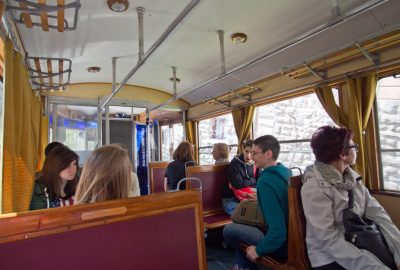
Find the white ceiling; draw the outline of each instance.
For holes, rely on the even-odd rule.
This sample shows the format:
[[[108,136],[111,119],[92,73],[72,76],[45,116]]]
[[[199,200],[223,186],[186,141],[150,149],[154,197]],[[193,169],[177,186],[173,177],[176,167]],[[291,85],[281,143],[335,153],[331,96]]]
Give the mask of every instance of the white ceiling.
[[[357,15],[306,40],[272,55],[270,54],[309,31],[332,20],[331,10],[336,0],[201,0],[130,79],[127,83],[158,89],[173,94],[172,83],[168,80],[172,75],[171,66],[177,66],[177,76],[182,80],[178,85],[178,95],[192,104],[237,88],[281,71],[284,67],[288,67],[352,44],[357,40],[362,40],[375,35],[383,33],[400,25],[400,0],[389,0],[367,12]],[[71,83],[90,82],[112,82],[111,57],[117,57],[117,82],[121,81],[136,64],[138,60],[138,23],[136,7],[142,7],[146,9],[144,17],[144,44],[145,54],[172,22],[191,1],[185,0],[140,0],[130,1],[129,9],[122,13],[116,13],[109,10],[105,0],[81,0],[77,29],[61,33],[51,28],[49,32],[43,32],[38,26],[31,30],[22,25],[18,25],[19,32],[29,56],[50,57],[64,57],[72,60],[72,68]],[[226,68],[229,75],[216,82],[205,84],[221,75],[220,52],[217,30],[225,30],[225,46]],[[372,0],[338,0],[342,15],[366,3],[376,2]],[[230,40],[230,34],[241,31],[248,35],[248,43],[235,45]],[[86,72],[88,66],[101,66],[101,71],[96,74]],[[246,65],[263,55],[267,57],[251,65]],[[70,20],[73,13],[68,11],[65,17]],[[47,4],[54,4],[56,0],[48,0]],[[247,66],[237,71],[233,71],[242,65]],[[198,90],[182,95],[194,89]]]

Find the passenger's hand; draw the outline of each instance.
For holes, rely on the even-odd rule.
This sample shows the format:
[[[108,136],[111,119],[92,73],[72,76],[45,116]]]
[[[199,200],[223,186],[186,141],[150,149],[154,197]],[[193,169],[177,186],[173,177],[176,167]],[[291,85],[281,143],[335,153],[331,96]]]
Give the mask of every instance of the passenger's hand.
[[[259,256],[256,251],[256,247],[254,246],[249,246],[246,250],[246,255],[248,259],[254,262],[256,261],[256,260]]]
[[[249,200],[257,200],[257,194],[251,194],[247,193],[247,196]]]

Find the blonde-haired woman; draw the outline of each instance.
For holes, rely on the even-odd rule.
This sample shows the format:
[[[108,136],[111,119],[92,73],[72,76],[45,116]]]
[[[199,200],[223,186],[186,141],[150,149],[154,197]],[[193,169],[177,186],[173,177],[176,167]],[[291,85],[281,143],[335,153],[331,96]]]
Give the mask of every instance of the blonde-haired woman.
[[[229,163],[229,148],[227,144],[225,143],[215,143],[213,146],[212,154],[215,161],[215,164],[218,164]]]
[[[77,188],[76,197],[76,204],[100,202],[102,201],[128,198],[130,191],[132,188],[132,167],[127,150],[120,146],[111,144],[99,148],[93,151],[86,161],[84,165],[79,183]]]

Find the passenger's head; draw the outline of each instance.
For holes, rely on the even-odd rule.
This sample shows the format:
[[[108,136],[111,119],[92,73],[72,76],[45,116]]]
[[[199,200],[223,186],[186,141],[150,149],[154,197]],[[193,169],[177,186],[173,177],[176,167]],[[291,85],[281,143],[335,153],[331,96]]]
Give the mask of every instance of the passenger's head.
[[[264,135],[254,140],[252,150],[252,157],[255,163],[257,168],[264,168],[275,165],[280,152],[280,145],[278,141],[274,136],[270,135]]]
[[[173,158],[174,160],[183,162],[192,161],[194,160],[193,155],[194,157],[194,152],[193,145],[192,145],[188,142],[181,142],[178,146],[173,153]]]
[[[44,151],[45,152],[45,156],[46,156],[53,150],[59,147],[64,147],[66,146],[59,142],[54,141],[56,142],[52,142],[47,145]]]
[[[58,147],[49,152],[45,160],[42,171],[42,176],[40,179],[45,183],[48,188],[49,194],[52,199],[59,198],[61,189],[60,188],[63,183],[67,181],[64,191],[67,195],[73,195],[75,192],[75,188],[78,181],[77,172],[79,161],[79,156],[73,151],[65,146],[61,146],[63,147]]]
[[[228,145],[225,143],[217,143],[213,145],[212,156],[213,154],[213,159],[216,160],[224,159],[228,159],[229,155]]]
[[[99,148],[93,151],[87,159],[82,170],[81,178],[78,185],[75,199],[77,204],[99,202],[108,200],[128,198],[128,193],[131,189],[132,181],[131,177],[132,167],[127,150],[117,145],[110,144]]]
[[[356,146],[352,140],[353,138],[353,134],[351,130],[347,128],[343,128],[332,126],[324,126],[317,129],[312,136],[311,141],[311,147],[317,161],[329,164],[338,160],[343,160],[346,165],[354,165],[356,158],[356,153],[358,149],[357,144]]]
[[[244,141],[242,146],[243,148],[244,161],[247,163],[252,163],[253,161],[251,154],[253,144],[253,140],[246,140],[248,141]]]

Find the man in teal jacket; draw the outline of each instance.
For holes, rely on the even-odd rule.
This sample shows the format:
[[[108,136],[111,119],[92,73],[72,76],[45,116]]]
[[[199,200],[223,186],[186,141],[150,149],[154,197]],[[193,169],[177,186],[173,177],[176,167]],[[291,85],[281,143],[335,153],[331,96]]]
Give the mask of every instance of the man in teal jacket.
[[[261,174],[257,183],[257,195],[258,203],[262,210],[268,228],[266,233],[256,227],[234,223],[226,226],[224,230],[224,235],[226,242],[231,244],[236,249],[237,263],[232,269],[244,269],[253,268],[257,269],[253,263],[258,257],[267,254],[278,260],[284,261],[287,257],[287,234],[288,212],[288,201],[287,182],[291,174],[290,170],[280,163],[276,162],[280,151],[280,145],[276,138],[270,135],[266,135],[260,137],[255,140],[252,148],[252,156],[257,168],[263,169]],[[250,245],[244,255],[240,250],[240,242]]]

